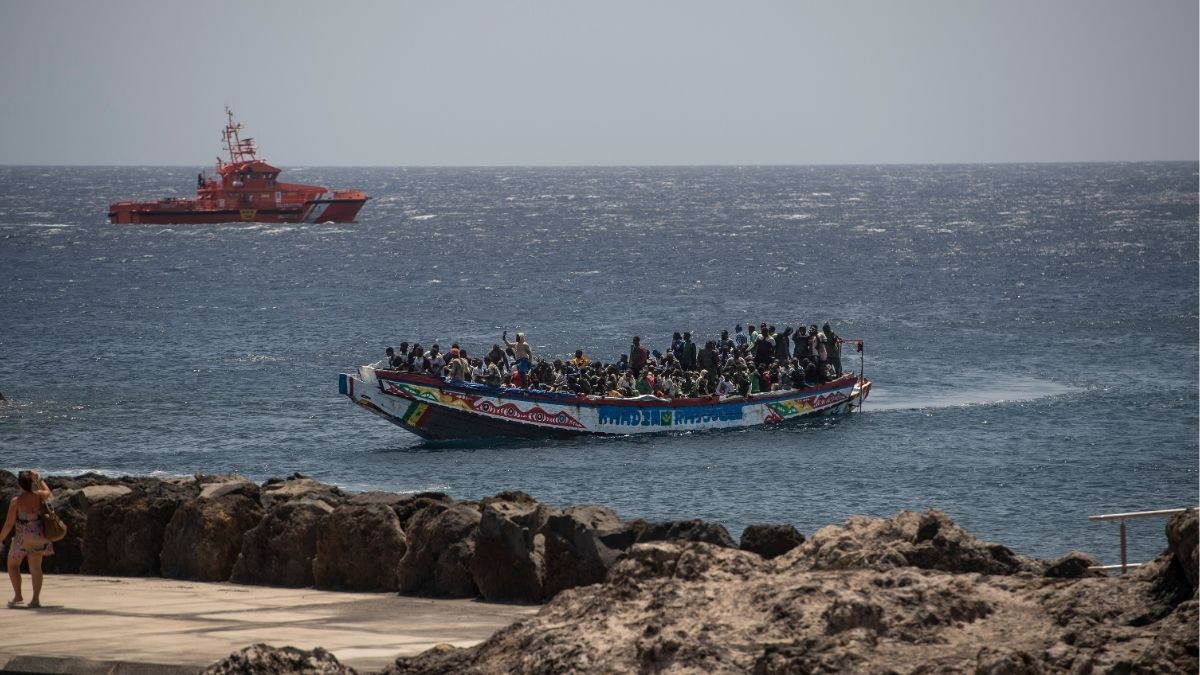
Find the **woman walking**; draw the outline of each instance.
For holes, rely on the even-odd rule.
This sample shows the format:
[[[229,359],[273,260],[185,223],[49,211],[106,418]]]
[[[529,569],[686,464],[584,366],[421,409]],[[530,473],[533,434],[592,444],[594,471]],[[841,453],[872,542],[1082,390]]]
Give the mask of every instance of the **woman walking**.
[[[30,470],[18,473],[18,483],[22,492],[11,500],[0,536],[0,544],[13,532],[12,540],[8,548],[7,569],[14,591],[14,596],[8,603],[9,608],[19,607],[23,603],[22,584],[20,566],[23,559],[27,559],[32,580],[33,592],[28,608],[40,608],[40,595],[43,580],[42,561],[44,556],[53,554],[53,545],[46,539],[40,514],[42,503],[53,498],[50,489],[41,479],[37,471]]]

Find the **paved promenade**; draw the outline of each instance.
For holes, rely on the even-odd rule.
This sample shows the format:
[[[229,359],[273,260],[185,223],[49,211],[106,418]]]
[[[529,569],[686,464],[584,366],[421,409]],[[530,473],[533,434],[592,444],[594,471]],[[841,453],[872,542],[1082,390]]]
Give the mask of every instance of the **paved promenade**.
[[[193,673],[241,648],[257,642],[302,648],[325,647],[344,663],[362,671],[380,670],[400,655],[413,655],[442,642],[465,647],[485,640],[497,630],[538,611],[536,606],[494,604],[465,600],[439,600],[404,597],[389,593],[348,593],[147,578],[122,578],[47,574],[42,609],[7,609],[0,605],[0,670],[39,673]],[[0,587],[4,601],[12,596],[6,574]],[[25,598],[30,598],[30,580],[24,575]]]

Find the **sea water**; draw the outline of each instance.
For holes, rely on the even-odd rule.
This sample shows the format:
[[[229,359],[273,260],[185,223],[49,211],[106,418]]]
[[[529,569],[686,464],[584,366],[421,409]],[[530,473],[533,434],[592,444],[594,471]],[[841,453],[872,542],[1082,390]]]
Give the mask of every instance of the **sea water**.
[[[1110,564],[1118,558],[1117,525],[1087,521],[1094,514],[1196,505],[1198,499],[1197,165],[1193,163],[1136,164],[790,167],[531,168],[292,168],[288,180],[362,189],[372,196],[356,224],[108,225],[104,220],[109,201],[189,194],[199,167],[0,167],[0,405],[0,468],[38,467],[51,474],[172,475],[237,472],[258,480],[300,472],[349,490],[440,491],[465,500],[516,488],[552,505],[603,503],[625,518],[713,520],[728,526],[735,539],[749,522],[793,523],[805,534],[855,515],[890,516],[903,509],[940,508],[969,530],[1028,555],[1049,558],[1079,548]],[[661,351],[674,331],[692,330],[702,340],[736,325],[766,321],[778,327],[829,322],[843,338],[865,340],[865,354],[844,354],[846,368],[863,369],[875,385],[862,413],[776,428],[571,441],[432,445],[357,408],[337,393],[337,374],[381,358],[386,345],[460,343],[480,356],[507,331],[526,331],[538,357],[558,357],[582,348],[594,359],[615,360],[636,334]],[[1163,547],[1162,520],[1130,524],[1132,559],[1148,559]]]

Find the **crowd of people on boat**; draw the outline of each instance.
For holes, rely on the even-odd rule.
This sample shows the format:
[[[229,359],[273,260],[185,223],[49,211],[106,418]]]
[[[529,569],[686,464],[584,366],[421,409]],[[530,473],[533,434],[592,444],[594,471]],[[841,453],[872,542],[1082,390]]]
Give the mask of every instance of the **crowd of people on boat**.
[[[506,330],[488,352],[476,357],[456,342],[445,353],[436,342],[427,349],[419,343],[402,342],[398,348],[386,347],[384,359],[372,365],[377,368],[424,374],[452,381],[601,396],[624,397],[653,396],[664,398],[747,395],[784,389],[805,389],[842,377],[842,340],[828,324],[790,327],[777,331],[775,325],[749,323],[745,329],[737,324],[732,335],[726,330],[700,345],[690,332],[675,332],[665,352],[650,348],[639,336],[633,337],[628,354],[621,354],[616,362],[592,361],[582,350],[576,350],[571,358],[537,359],[524,333],[517,332],[512,342]]]

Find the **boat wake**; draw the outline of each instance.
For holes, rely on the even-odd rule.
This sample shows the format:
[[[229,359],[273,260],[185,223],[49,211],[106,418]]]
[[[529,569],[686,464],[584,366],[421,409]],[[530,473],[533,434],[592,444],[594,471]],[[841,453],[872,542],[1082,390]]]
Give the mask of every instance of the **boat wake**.
[[[891,387],[876,382],[864,407],[864,411],[917,410],[1026,402],[1049,398],[1079,391],[1079,388],[1031,377],[1003,375],[979,372],[958,378],[953,382],[925,382],[908,385],[900,384]]]

